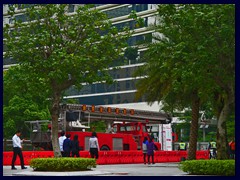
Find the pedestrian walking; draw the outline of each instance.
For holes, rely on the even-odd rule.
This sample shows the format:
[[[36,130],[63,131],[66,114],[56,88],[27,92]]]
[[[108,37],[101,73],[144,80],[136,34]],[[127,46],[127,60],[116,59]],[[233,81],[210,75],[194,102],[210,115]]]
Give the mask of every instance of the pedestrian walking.
[[[79,146],[78,135],[74,135],[74,137],[72,143],[72,157],[76,157],[74,156],[79,157],[80,157],[79,150],[80,150]]]
[[[152,139],[151,137],[147,145],[147,150],[148,160],[148,164],[150,164],[150,156],[152,159],[152,164],[156,164],[154,162],[154,154],[155,146],[153,141],[153,137]]]
[[[59,138],[59,142],[60,150],[63,158],[65,156],[64,153],[63,147],[63,143],[66,138],[65,133],[65,131],[63,131],[62,130],[61,135]]]
[[[22,147],[21,143],[26,139],[21,139],[23,140],[20,139],[21,131],[19,130],[17,130],[15,135],[12,137],[13,147],[13,156],[12,160],[11,167],[12,170],[16,170],[17,168],[15,167],[15,163],[17,156],[18,155],[20,159],[21,167],[21,169],[26,169],[28,168],[24,166],[24,161],[22,153]]]
[[[147,136],[146,138],[145,136],[142,144],[142,148],[143,156],[144,164],[146,164],[147,148],[148,140]]]
[[[63,143],[63,145],[64,157],[70,157],[70,153],[72,148],[72,141],[70,139],[71,135],[69,133],[68,135],[67,133],[66,138]]]
[[[98,140],[96,132],[92,132],[92,135],[89,140],[89,145],[91,158],[95,158],[98,159],[98,155],[99,147]]]

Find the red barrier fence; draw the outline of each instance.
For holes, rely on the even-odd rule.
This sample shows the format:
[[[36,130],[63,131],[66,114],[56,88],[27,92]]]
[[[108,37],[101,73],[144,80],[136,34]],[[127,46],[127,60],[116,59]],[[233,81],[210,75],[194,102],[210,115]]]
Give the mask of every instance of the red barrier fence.
[[[126,164],[139,163],[143,163],[143,156],[142,151],[100,151],[99,154],[99,159],[97,160],[97,164]],[[187,158],[187,151],[155,151],[154,156],[155,163],[170,162],[180,162],[182,158]],[[29,165],[31,159],[36,158],[43,158],[54,157],[54,155],[53,151],[23,151],[24,161],[25,165]],[[13,152],[3,152],[3,165],[11,165],[12,158],[13,154]],[[196,155],[196,159],[209,159],[209,156],[208,151],[197,151]],[[90,158],[90,155],[88,151],[80,151],[80,157],[85,158]],[[20,161],[18,156],[17,159],[15,163],[15,165],[20,165]]]

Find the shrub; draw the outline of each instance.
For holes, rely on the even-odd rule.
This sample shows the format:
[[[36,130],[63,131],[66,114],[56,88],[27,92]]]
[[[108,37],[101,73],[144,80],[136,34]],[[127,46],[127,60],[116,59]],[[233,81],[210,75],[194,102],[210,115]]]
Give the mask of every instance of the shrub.
[[[215,175],[230,176],[234,176],[235,174],[235,160],[188,160],[180,163],[180,167],[179,167],[181,170],[190,174],[201,175]]]
[[[96,167],[96,160],[92,158],[75,158],[65,157],[63,158],[35,158],[30,161],[30,167],[31,167],[36,171],[82,171],[89,170],[94,167]]]

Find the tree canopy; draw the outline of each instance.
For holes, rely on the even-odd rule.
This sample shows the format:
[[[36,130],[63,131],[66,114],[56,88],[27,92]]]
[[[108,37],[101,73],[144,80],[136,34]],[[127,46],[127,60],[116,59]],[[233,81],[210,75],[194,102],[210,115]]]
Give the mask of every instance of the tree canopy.
[[[146,65],[139,69],[136,75],[144,75],[148,76],[137,83],[138,97],[145,95],[148,102],[161,101],[168,105],[178,109],[186,107],[191,107],[192,111],[192,119],[190,137],[190,160],[195,158],[198,125],[199,109],[204,103],[211,101],[216,116],[219,120],[218,131],[221,130],[221,141],[218,142],[219,147],[227,141],[222,137],[225,137],[224,128],[221,129],[223,123],[231,113],[228,108],[234,104],[235,69],[235,9],[234,5],[189,4],[167,5],[159,5],[159,21],[157,26],[153,27],[156,31],[153,43],[148,45],[148,49],[144,56],[147,61]],[[223,110],[223,105],[226,105],[225,113],[226,117],[222,118],[220,116]]]
[[[50,114],[48,109],[49,103],[44,94],[45,90],[40,86],[31,86],[31,83],[26,80],[24,73],[22,73],[20,66],[14,66],[5,71],[4,70],[3,83],[3,87],[4,85],[3,92],[4,96],[3,97],[3,116],[4,138],[11,138],[16,131],[16,129],[20,129],[22,131],[22,135],[26,138],[30,137],[29,133],[29,129],[25,123],[25,121],[48,119],[50,119]]]
[[[58,118],[60,110],[60,104],[62,97],[64,91],[73,85],[81,89],[82,83],[105,82],[107,83],[112,81],[107,71],[111,62],[123,54],[123,48],[127,46],[126,41],[131,34],[128,28],[124,28],[120,31],[116,27],[112,26],[112,22],[108,19],[106,14],[96,9],[91,5],[79,5],[75,13],[68,15],[68,4],[41,4],[25,8],[26,19],[28,23],[19,21],[15,21],[14,25],[6,25],[4,28],[4,44],[7,50],[4,58],[11,58],[17,61],[22,71],[27,82],[31,83],[31,87],[37,87],[41,86],[37,91],[44,89],[44,94],[51,102],[50,110],[52,122],[52,140],[55,158],[61,155],[58,142]],[[9,14],[14,15],[14,8],[10,8]]]

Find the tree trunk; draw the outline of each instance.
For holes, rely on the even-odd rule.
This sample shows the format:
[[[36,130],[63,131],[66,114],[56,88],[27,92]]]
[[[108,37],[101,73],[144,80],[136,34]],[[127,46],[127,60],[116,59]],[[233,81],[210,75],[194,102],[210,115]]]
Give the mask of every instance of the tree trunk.
[[[60,96],[58,96],[58,93],[55,93],[53,98],[53,102],[51,111],[52,123],[52,144],[54,153],[54,157],[61,157],[60,146],[59,147],[58,132],[58,121],[60,106],[59,107],[60,100]]]
[[[216,139],[217,145],[217,159],[228,159],[228,151],[227,132],[226,123],[230,115],[235,102],[235,91],[234,87],[229,84],[228,86],[224,86],[224,89],[226,93],[225,96],[222,96],[223,98],[221,102],[222,102],[222,107],[218,109],[218,114],[217,131],[217,141]]]
[[[200,99],[198,97],[197,92],[195,92],[193,93],[192,102],[192,118],[191,122],[190,133],[189,148],[188,155],[187,159],[190,160],[195,160],[196,158],[197,141],[198,133],[198,123],[199,111]]]
[[[227,119],[229,116],[231,112],[230,107],[230,103],[228,102],[223,104],[225,105],[224,106],[221,111],[220,115],[218,119],[217,128],[217,159],[228,159],[228,150],[227,143],[228,145],[227,138],[226,123]]]

